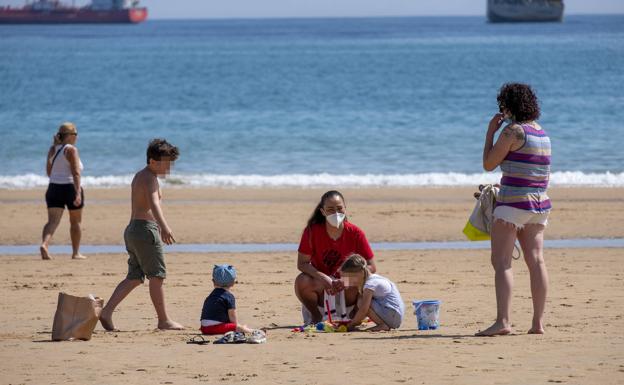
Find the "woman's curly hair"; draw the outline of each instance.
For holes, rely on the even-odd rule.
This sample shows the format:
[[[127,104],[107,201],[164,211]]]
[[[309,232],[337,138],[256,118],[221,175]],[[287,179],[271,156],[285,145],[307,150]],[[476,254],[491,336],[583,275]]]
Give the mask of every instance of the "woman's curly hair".
[[[538,119],[540,115],[540,110],[537,97],[529,85],[520,83],[506,83],[501,88],[497,96],[498,105],[501,113],[505,107],[511,112],[513,120],[520,122],[525,122]]]

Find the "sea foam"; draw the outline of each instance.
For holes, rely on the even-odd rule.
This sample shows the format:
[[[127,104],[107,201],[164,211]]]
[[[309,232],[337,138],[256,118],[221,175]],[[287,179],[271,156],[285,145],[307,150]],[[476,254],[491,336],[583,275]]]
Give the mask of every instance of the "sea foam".
[[[500,173],[461,173],[450,172],[446,173],[394,174],[348,174],[338,175],[326,173],[310,174],[256,175],[258,174],[241,175],[195,174],[173,174],[163,180],[163,185],[171,187],[291,187],[295,188],[318,187],[421,187],[472,186],[484,183],[495,183],[500,180]],[[624,173],[586,173],[577,171],[552,172],[550,186],[624,187]],[[41,188],[47,186],[49,179],[42,175],[32,174],[11,176],[0,176],[0,189],[18,189]],[[129,186],[133,175],[84,176],[81,181],[85,187],[120,187]]]

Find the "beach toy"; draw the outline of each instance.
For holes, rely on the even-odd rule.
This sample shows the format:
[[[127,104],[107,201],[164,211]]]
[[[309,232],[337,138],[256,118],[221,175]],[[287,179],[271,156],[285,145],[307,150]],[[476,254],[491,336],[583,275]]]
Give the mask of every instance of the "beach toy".
[[[436,330],[439,326],[439,310],[441,302],[438,300],[425,300],[423,301],[413,301],[413,305],[415,309],[414,314],[416,315],[418,328],[420,330]]]
[[[330,324],[333,324],[332,319],[331,313],[331,309],[329,303],[329,302],[326,298],[325,303],[328,319]]]
[[[328,333],[341,332],[347,332],[348,330],[346,326],[350,321],[342,319],[334,322],[331,314],[329,301],[325,300],[325,310],[327,310],[328,320],[326,321],[321,321],[315,324],[311,324],[306,326],[298,327],[292,329],[292,332],[304,332],[308,333],[315,332],[324,332]]]
[[[326,292],[324,294],[323,309],[322,311],[324,319],[326,319],[330,321],[332,325],[336,325],[344,321],[349,322],[348,317],[344,290],[334,295],[331,295]]]

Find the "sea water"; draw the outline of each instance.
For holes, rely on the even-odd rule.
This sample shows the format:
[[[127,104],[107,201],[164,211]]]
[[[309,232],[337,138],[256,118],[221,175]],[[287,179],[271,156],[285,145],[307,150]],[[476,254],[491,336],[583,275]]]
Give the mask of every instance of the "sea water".
[[[483,139],[489,119],[497,112],[496,93],[504,82],[517,81],[532,84],[542,104],[541,124],[550,133],[553,148],[552,185],[624,186],[624,152],[618,143],[624,127],[624,15],[606,16],[569,16],[561,23],[488,24],[483,17],[426,17],[392,18],[153,21],[137,25],[0,26],[0,141],[2,145],[0,188],[45,187],[45,155],[60,122],[75,121],[79,132],[78,145],[84,166],[84,183],[88,186],[128,185],[132,174],[145,165],[145,148],[150,138],[163,137],[178,145],[181,153],[169,183],[184,186],[391,186],[466,185],[496,181],[500,174],[484,174],[481,167]]]

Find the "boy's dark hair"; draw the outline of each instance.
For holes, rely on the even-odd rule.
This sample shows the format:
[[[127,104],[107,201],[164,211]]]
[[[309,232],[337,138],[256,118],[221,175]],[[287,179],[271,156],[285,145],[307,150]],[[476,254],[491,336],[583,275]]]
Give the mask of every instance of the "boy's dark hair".
[[[324,224],[326,221],[326,219],[320,211],[324,204],[326,200],[332,197],[337,196],[344,202],[346,201],[343,196],[340,192],[335,190],[331,190],[323,194],[320,200],[309,219],[307,223],[308,228],[314,224]]]
[[[148,146],[147,151],[147,164],[149,164],[150,159],[155,159],[153,160],[159,161],[163,158],[168,158],[168,160],[173,161],[177,160],[179,155],[179,151],[177,147],[169,143],[164,139],[157,138],[151,140]]]
[[[529,85],[520,83],[506,83],[501,88],[497,96],[498,105],[501,113],[505,107],[511,112],[513,121],[522,122],[532,121],[538,119],[540,115],[540,109],[537,98],[531,87]]]

